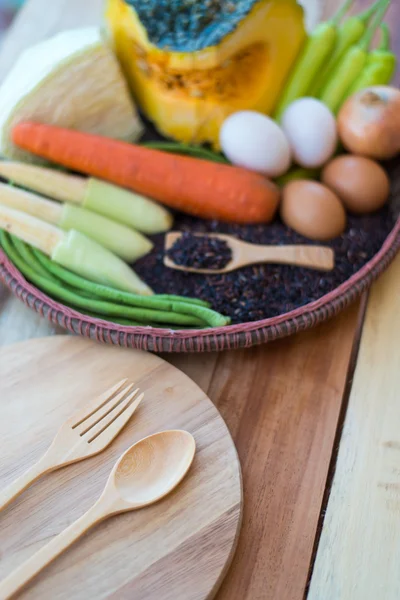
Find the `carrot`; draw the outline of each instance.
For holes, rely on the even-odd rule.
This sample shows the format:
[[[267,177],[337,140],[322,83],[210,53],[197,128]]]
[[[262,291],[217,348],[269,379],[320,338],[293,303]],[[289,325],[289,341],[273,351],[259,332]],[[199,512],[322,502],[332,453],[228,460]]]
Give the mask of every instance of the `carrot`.
[[[271,221],[276,211],[279,200],[279,191],[277,186],[261,175],[244,169],[185,156],[181,156],[85,133],[32,122],[24,122],[14,127],[12,134],[13,142],[21,148],[60,165],[113,183],[150,197],[172,208],[201,218],[240,223],[259,223]]]

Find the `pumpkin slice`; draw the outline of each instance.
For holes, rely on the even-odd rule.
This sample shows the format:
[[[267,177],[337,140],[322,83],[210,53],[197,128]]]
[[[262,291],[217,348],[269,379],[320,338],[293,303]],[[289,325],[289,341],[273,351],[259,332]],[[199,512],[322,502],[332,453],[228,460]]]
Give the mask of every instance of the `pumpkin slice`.
[[[191,4],[184,0],[169,3],[168,9],[161,0],[144,1],[140,0],[108,0],[107,17],[116,51],[136,98],[145,114],[151,119],[161,133],[184,142],[197,143],[209,142],[217,149],[220,125],[230,113],[243,109],[252,109],[268,114],[272,113],[293,63],[305,39],[303,11],[295,0],[197,0]]]

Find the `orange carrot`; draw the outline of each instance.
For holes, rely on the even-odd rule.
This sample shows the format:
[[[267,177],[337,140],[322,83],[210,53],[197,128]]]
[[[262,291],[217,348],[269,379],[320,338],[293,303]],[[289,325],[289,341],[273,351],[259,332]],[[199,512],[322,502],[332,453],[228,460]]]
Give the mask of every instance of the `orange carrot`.
[[[89,134],[31,122],[25,122],[13,127],[12,138],[16,145],[39,156],[73,170],[102,179],[150,197],[172,208],[201,218],[240,223],[259,223],[271,221],[276,211],[279,200],[279,191],[277,186],[261,175],[244,169],[164,152]]]

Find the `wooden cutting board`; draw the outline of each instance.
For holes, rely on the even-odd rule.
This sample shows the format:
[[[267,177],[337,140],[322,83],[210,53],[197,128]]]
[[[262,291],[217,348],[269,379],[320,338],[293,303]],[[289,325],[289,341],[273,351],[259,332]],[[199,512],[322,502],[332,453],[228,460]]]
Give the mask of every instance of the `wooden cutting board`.
[[[241,522],[242,492],[240,466],[232,439],[221,416],[204,392],[183,373],[156,356],[143,352],[98,345],[84,339],[59,336],[20,343],[0,350],[0,486],[4,486],[24,471],[46,450],[61,423],[80,406],[126,376],[145,392],[145,398],[128,425],[108,449],[100,455],[45,476],[0,514],[0,580],[87,510],[99,497],[114,463],[124,450],[142,437],[163,429],[182,428],[191,432],[196,440],[197,452],[191,471],[180,487],[165,500],[144,510],[115,517],[97,526],[50,566],[22,593],[20,597],[41,600],[72,599],[201,600],[214,597],[233,556]]]

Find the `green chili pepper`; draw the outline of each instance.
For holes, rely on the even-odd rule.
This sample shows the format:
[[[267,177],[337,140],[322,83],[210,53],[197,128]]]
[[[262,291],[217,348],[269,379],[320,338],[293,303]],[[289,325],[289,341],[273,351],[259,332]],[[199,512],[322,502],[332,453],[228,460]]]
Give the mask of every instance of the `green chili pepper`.
[[[348,51],[334,72],[331,79],[320,94],[320,100],[326,104],[334,114],[337,114],[355,80],[359,78],[363,71],[367,63],[369,55],[369,48],[376,30],[380,24],[390,4],[390,0],[385,0],[380,6],[372,25],[366,32],[359,42]]]
[[[381,44],[369,55],[367,63],[362,73],[351,88],[347,96],[348,97],[361,90],[372,86],[381,85],[388,85],[391,81],[397,66],[397,57],[390,49],[390,32],[386,23],[381,24]]]
[[[338,25],[342,17],[348,9],[353,0],[347,0],[332,19],[317,26],[309,37],[299,57],[294,66],[274,114],[274,118],[278,121],[280,121],[286,109],[294,100],[307,95],[318,75],[334,49],[337,37]]]
[[[322,74],[317,80],[309,95],[311,95],[318,98],[322,91],[331,79],[334,72],[348,50],[359,41],[365,33],[368,23],[375,12],[382,3],[383,0],[379,0],[367,10],[361,14],[348,18],[338,29],[336,45],[332,54]]]

